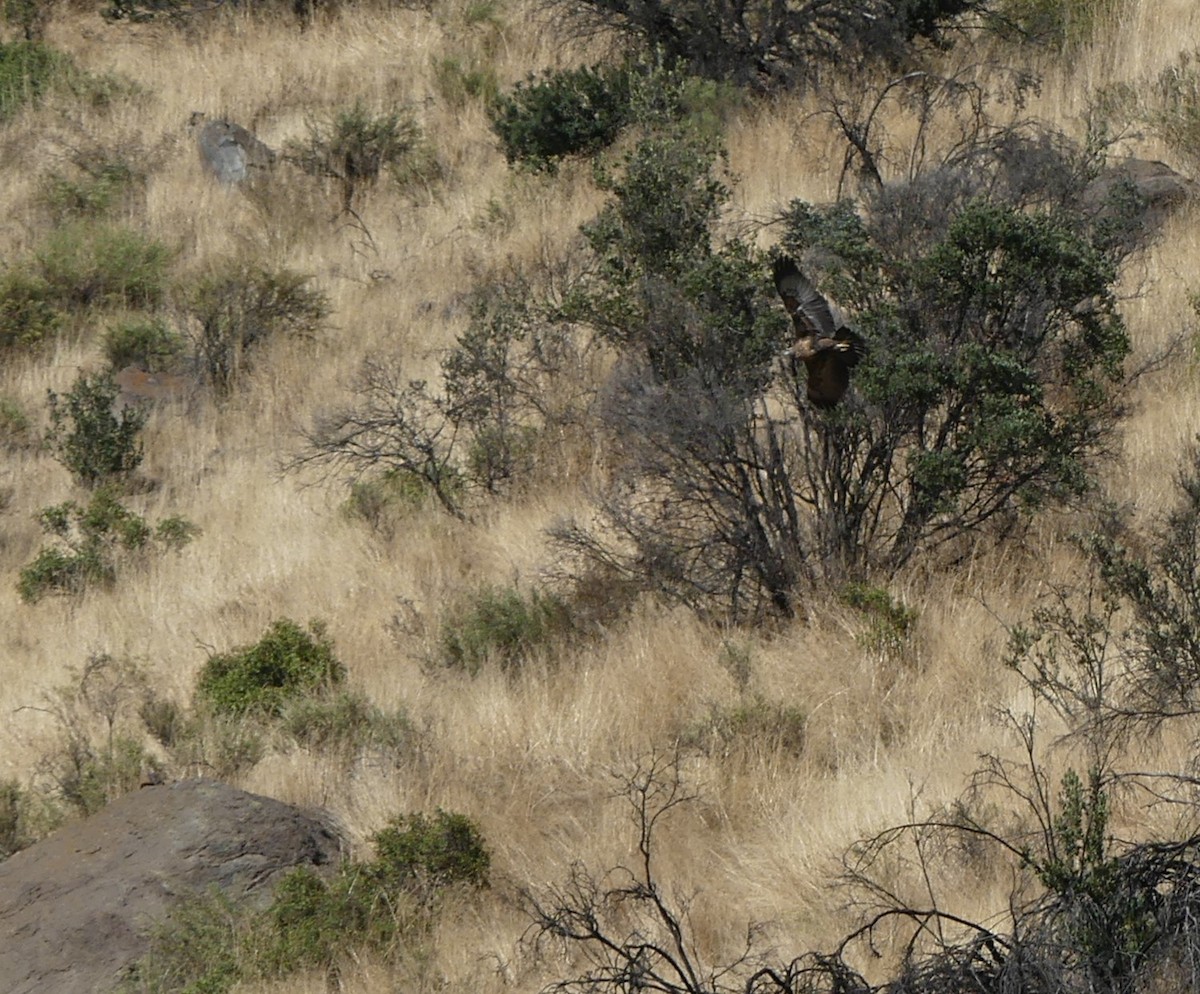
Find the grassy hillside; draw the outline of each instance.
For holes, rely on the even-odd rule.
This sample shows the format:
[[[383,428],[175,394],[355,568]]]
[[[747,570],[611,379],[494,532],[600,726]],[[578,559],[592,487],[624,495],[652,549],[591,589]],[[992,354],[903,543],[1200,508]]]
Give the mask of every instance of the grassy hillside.
[[[107,22],[87,8],[57,8],[44,40],[94,77],[122,80],[104,101],[57,89],[0,124],[0,184],[6,209],[0,256],[9,268],[38,251],[60,220],[47,205],[47,177],[79,175],[71,156],[107,148],[144,175],[109,218],[169,248],[165,315],[181,322],[180,290],[229,258],[305,273],[328,299],[330,316],[310,340],[268,342],[227,398],[200,389],[190,401],[153,408],[145,429],[141,485],[126,503],[151,521],[179,514],[201,529],[188,546],[123,567],[113,586],[23,603],[16,579],[44,542],[38,510],[87,495],[44,447],[12,444],[0,454],[0,713],[0,776],[49,797],[67,723],[52,696],[99,653],[135,661],[159,697],[187,709],[208,654],[254,643],[276,618],[324,621],[351,690],[410,730],[403,746],[349,753],[266,734],[261,759],[229,775],[242,788],[333,811],[360,847],[396,813],[456,811],[474,818],[492,852],[492,888],[453,898],[420,949],[390,965],[367,956],[344,964],[340,989],[371,994],[393,989],[532,990],[581,970],[574,952],[533,957],[516,893],[561,882],[575,860],[600,870],[633,860],[637,840],[612,776],[648,754],[682,749],[687,780],[699,798],[665,824],[657,870],[673,894],[694,894],[690,925],[702,956],[715,963],[737,957],[748,921],[770,921],[767,944],[789,955],[834,945],[857,921],[844,893],[831,886],[849,843],[959,798],[982,754],[1020,755],[995,709],[1029,707],[1028,688],[1004,667],[1005,627],[1025,619],[1054,583],[1079,579],[1084,567],[1068,538],[1083,520],[1073,511],[1042,513],[1022,541],[980,548],[951,572],[918,561],[885,583],[892,598],[916,614],[912,634],[889,644],[836,590],[807,594],[796,619],[766,628],[729,628],[646,598],[597,636],[555,643],[510,672],[489,663],[474,676],[439,665],[445,622],[484,587],[533,591],[550,559],[546,528],[568,512],[585,510],[587,488],[603,480],[613,454],[570,436],[546,447],[531,485],[459,522],[428,500],[378,529],[346,510],[349,482],[335,474],[283,472],[316,412],[347,402],[361,359],[377,353],[400,358],[411,377],[435,376],[438,354],[469,326],[468,294],[492,278],[584,252],[577,232],[606,202],[586,162],[569,162],[554,176],[513,171],[505,162],[481,99],[461,90],[456,72],[479,66],[505,89],[533,70],[589,63],[601,53],[566,34],[521,0],[486,5],[440,0],[429,10],[352,3],[301,32],[288,16],[221,15],[189,24]],[[370,109],[410,108],[427,143],[427,172],[403,182],[387,175],[356,200],[357,218],[338,214],[338,188],[283,163],[255,190],[224,189],[204,171],[186,123],[194,110],[239,121],[276,149],[357,100]],[[761,223],[795,197],[822,203],[836,196],[843,150],[815,96],[796,93],[727,102],[723,126],[733,184],[730,226]],[[1039,48],[1005,50],[1044,76],[1030,110],[1080,139],[1087,100],[1099,84],[1146,81],[1200,41],[1200,11],[1189,1],[1130,0],[1116,20],[1065,57]],[[1200,426],[1195,363],[1189,352],[1137,381],[1114,458],[1101,470],[1106,493],[1152,526],[1177,500],[1173,478]],[[1136,362],[1194,327],[1200,244],[1194,205],[1168,218],[1160,238],[1124,266],[1119,286]],[[44,348],[9,350],[0,362],[0,396],[28,417],[35,435],[47,425],[46,391],[67,392],[79,372],[103,365],[103,330],[122,319],[120,309],[90,306],[68,313],[63,331]],[[986,860],[961,860],[953,884],[955,913],[981,921],[1004,912],[1011,880]],[[1130,750],[1128,763],[1175,771],[1191,767],[1193,729],[1179,728]],[[1177,815],[1128,797],[1114,801],[1113,834],[1125,838],[1175,831]],[[225,732],[211,730],[188,764],[139,733],[170,776],[210,775]],[[1117,148],[1189,169],[1146,128]],[[323,971],[277,982],[245,983],[239,992],[326,990]],[[1053,777],[1080,758],[1049,746],[1058,725],[1047,715],[1043,740]],[[84,708],[75,729],[103,742],[104,715]],[[119,728],[138,729],[132,705],[118,715]],[[752,236],[766,249],[777,235],[762,226]],[[896,867],[898,890],[917,886]]]

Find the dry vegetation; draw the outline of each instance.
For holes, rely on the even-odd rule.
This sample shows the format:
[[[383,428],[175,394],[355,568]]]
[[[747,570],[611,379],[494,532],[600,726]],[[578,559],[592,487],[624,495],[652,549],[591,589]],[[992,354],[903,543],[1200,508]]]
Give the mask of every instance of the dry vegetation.
[[[0,547],[0,776],[28,783],[58,732],[39,704],[94,652],[136,659],[163,696],[187,703],[207,650],[251,643],[278,617],[325,619],[351,686],[383,709],[403,709],[420,732],[420,749],[395,761],[344,761],[301,748],[271,752],[236,782],[286,801],[329,808],[360,843],[395,813],[443,808],[475,817],[493,852],[493,889],[447,912],[424,953],[395,969],[365,960],[342,971],[343,990],[533,991],[571,970],[568,961],[534,961],[519,941],[528,924],[511,900],[515,888],[560,881],[574,859],[600,868],[629,860],[635,840],[610,774],[652,751],[669,752],[717,708],[754,696],[804,713],[803,748],[764,739],[689,753],[684,768],[701,799],[668,824],[659,871],[674,889],[696,892],[692,923],[706,956],[735,955],[748,921],[771,921],[770,939],[783,953],[830,946],[854,923],[832,881],[849,842],[957,797],[981,754],[1012,749],[993,710],[1023,705],[1023,687],[1002,665],[1005,625],[1024,618],[1051,581],[1079,575],[1070,516],[1045,516],[1021,546],[981,552],[950,575],[912,568],[891,584],[892,595],[919,615],[912,643],[889,653],[864,638],[867,621],[830,594],[805,602],[802,616],[779,631],[719,630],[681,610],[647,603],[597,641],[566,648],[512,676],[488,667],[477,678],[429,667],[441,620],[458,597],[485,584],[532,586],[545,562],[545,526],[580,501],[579,490],[603,464],[603,453],[566,452],[547,482],[515,500],[494,502],[472,523],[453,520],[431,503],[384,536],[343,512],[346,482],[280,472],[316,408],[341,400],[362,356],[384,350],[429,373],[437,351],[465,328],[464,294],[490,274],[571,251],[578,229],[604,202],[582,165],[549,178],[507,168],[478,99],[449,103],[434,73],[442,58],[486,58],[504,86],[533,68],[576,64],[591,55],[540,22],[524,0],[490,6],[439,0],[432,12],[352,4],[300,34],[290,21],[236,16],[193,29],[105,22],[82,9],[54,17],[46,39],[93,72],[112,71],[137,82],[141,94],[99,110],[59,97],[2,125],[3,258],[18,256],[45,231],[37,183],[73,147],[94,141],[135,149],[149,171],[144,198],[122,220],[172,246],[180,275],[236,252],[312,274],[333,308],[327,328],[311,342],[273,345],[229,399],[155,409],[146,428],[143,474],[160,484],[130,501],[145,516],[184,515],[203,531],[191,545],[124,574],[112,589],[22,604],[14,580],[42,543],[35,512],[78,494],[67,471],[44,451],[17,448],[0,457],[4,527]],[[381,181],[357,205],[370,234],[335,213],[336,193],[285,167],[257,194],[224,189],[203,172],[185,123],[195,109],[230,116],[278,148],[316,116],[354,101],[413,107],[442,175],[406,189]],[[726,128],[739,217],[764,218],[795,196],[821,201],[835,194],[841,152],[800,95],[734,110]],[[1190,1],[1133,0],[1119,23],[1071,59],[1047,59],[1037,113],[1078,135],[1087,97],[1098,82],[1144,79],[1200,39],[1200,10]],[[1104,472],[1109,491],[1151,521],[1173,500],[1171,477],[1200,424],[1195,365],[1183,360],[1139,381],[1118,457]],[[1123,308],[1137,352],[1147,352],[1195,320],[1185,301],[1200,269],[1195,207],[1127,268]],[[44,421],[46,389],[62,390],[100,359],[98,335],[81,325],[46,353],[5,358],[0,393]],[[1003,910],[1009,881],[964,865],[954,911],[983,920]],[[1192,737],[1168,736],[1145,763],[1184,769]],[[238,989],[246,994],[326,990],[323,975]],[[1159,816],[1119,809],[1113,828],[1121,836]],[[1165,154],[1153,141],[1130,138],[1122,147],[1152,159]],[[1070,756],[1049,752],[1051,769],[1065,769]]]

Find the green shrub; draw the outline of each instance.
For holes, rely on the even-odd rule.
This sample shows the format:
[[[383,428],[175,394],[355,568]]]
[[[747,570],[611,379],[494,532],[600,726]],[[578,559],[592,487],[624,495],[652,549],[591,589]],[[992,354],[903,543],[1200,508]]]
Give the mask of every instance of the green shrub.
[[[1179,54],[1175,63],[1162,71],[1154,85],[1146,89],[1145,96],[1149,104],[1146,115],[1154,128],[1170,148],[1196,165],[1200,165],[1200,50]]]
[[[32,347],[54,337],[62,326],[63,316],[53,291],[45,279],[27,266],[18,265],[0,274],[0,348]]]
[[[183,337],[159,318],[135,317],[113,325],[105,331],[102,341],[103,350],[110,369],[118,372],[131,364],[150,373],[169,372],[179,368],[186,346]]]
[[[506,160],[511,164],[522,164],[536,172],[554,172],[559,161],[569,156],[589,154],[610,145],[631,117],[630,77],[627,69],[599,66],[552,72],[530,78],[493,102],[490,113],[492,128],[501,141]]]
[[[117,491],[110,487],[102,487],[95,491],[86,507],[70,502],[44,508],[39,516],[43,530],[56,539],[56,543],[42,548],[34,559],[19,571],[17,590],[23,601],[34,603],[49,593],[79,594],[92,585],[109,585],[115,581],[120,553],[144,549],[155,539],[167,548],[181,547],[171,536],[157,536],[145,519],[124,507],[120,502]],[[199,532],[194,526],[189,526],[190,536]]]
[[[420,813],[395,818],[373,836],[376,853],[373,869],[389,884],[418,885],[424,889],[437,888],[459,883],[477,887],[487,887],[490,856],[478,827],[465,815],[447,812],[439,809],[432,818]]]
[[[895,600],[886,589],[859,582],[845,584],[840,592],[841,600],[849,606],[862,612],[869,620],[869,630],[858,637],[860,642],[867,649],[887,654],[901,650],[910,641],[919,612]]]
[[[436,914],[435,894],[448,885],[486,886],[490,859],[475,823],[463,815],[439,811],[432,819],[420,814],[396,818],[373,837],[377,855],[371,861],[346,861],[331,875],[305,867],[290,871],[278,883],[269,906],[261,912],[239,905],[217,890],[183,903],[151,931],[148,954],[140,960],[120,990],[132,993],[187,991],[214,994],[231,990],[239,981],[284,977],[306,967],[333,969],[341,959],[366,951],[393,961],[424,940]]]
[[[119,389],[109,373],[81,375],[62,398],[51,391],[48,396],[50,415],[49,444],[56,458],[83,485],[93,487],[117,477],[128,476],[141,464],[143,452],[139,436],[147,417],[146,411],[136,407],[117,407]]]
[[[13,779],[0,780],[0,862],[36,841],[34,802],[29,792]]]
[[[35,252],[37,272],[45,282],[53,299],[62,306],[81,308],[93,306],[122,306],[132,308],[151,308],[161,303],[165,294],[167,270],[172,254],[165,246],[135,231],[117,226],[81,220],[56,228]]]
[[[399,711],[389,715],[358,694],[344,690],[328,697],[301,697],[291,700],[282,709],[279,728],[309,749],[325,752],[332,750],[355,753],[371,750],[378,750],[399,756],[412,750],[416,740],[416,731],[406,713]]]
[[[390,534],[393,527],[393,519],[403,512],[418,510],[430,498],[430,488],[427,482],[411,471],[400,469],[390,469],[377,476],[356,481],[350,485],[350,493],[344,505],[344,512],[349,516],[359,518],[381,533]]]
[[[280,619],[273,623],[257,643],[210,656],[200,672],[197,687],[198,696],[217,714],[236,716],[250,713],[278,717],[286,701],[339,685],[345,680],[345,666],[334,656],[332,643],[326,635],[325,625],[317,621],[310,622],[307,632],[290,619]]]
[[[528,599],[514,588],[502,589],[485,588],[442,623],[440,649],[442,663],[451,668],[463,670],[472,675],[476,675],[487,661],[496,660],[504,670],[513,669],[536,648],[569,626],[568,612],[564,603],[555,596],[534,591]]]
[[[232,258],[221,263],[196,283],[186,294],[186,308],[201,326],[196,343],[197,359],[215,387],[227,391],[248,364],[251,350],[275,335],[312,336],[329,312],[328,300],[323,293],[309,286],[311,277],[284,268],[273,269]]]
[[[341,206],[343,211],[350,212],[356,195],[361,189],[374,184],[384,168],[397,168],[417,152],[421,144],[421,129],[409,112],[396,108],[375,115],[362,103],[357,101],[353,106],[335,113],[327,120],[310,124],[307,141],[291,143],[287,154],[300,168],[314,176],[331,178],[338,182],[342,189]]]

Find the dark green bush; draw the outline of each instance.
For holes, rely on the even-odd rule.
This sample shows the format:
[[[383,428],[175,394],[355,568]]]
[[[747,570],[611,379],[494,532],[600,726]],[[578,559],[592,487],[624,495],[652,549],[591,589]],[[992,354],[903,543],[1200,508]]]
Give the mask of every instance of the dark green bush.
[[[143,453],[139,435],[146,422],[146,412],[136,407],[118,407],[119,389],[109,373],[81,375],[66,394],[61,397],[51,391],[48,396],[50,427],[47,438],[54,456],[85,486],[92,487],[119,477],[127,477],[140,465]]]
[[[1124,0],[999,0],[988,13],[987,22],[1001,37],[1062,49],[1073,48],[1090,43],[1107,20],[1114,19],[1122,6]]]
[[[230,258],[197,281],[186,294],[186,306],[201,328],[195,342],[196,358],[214,386],[223,391],[231,388],[241,371],[248,366],[253,349],[272,337],[279,335],[308,337],[315,333],[329,312],[328,301],[324,293],[309,286],[312,277],[283,268],[275,269]]]
[[[625,68],[596,66],[548,72],[540,76],[533,76],[496,100],[490,108],[491,127],[500,139],[506,160],[511,164],[521,164],[536,172],[553,172],[559,161],[569,156],[588,154],[611,145],[632,115],[630,73]]]
[[[505,671],[515,668],[534,650],[569,627],[569,617],[565,604],[554,595],[535,591],[527,598],[514,588],[500,589],[485,588],[442,623],[440,638],[440,654],[443,665],[475,675],[488,661],[496,661]]]
[[[273,623],[257,643],[210,656],[200,671],[196,693],[215,713],[234,716],[248,714],[278,716],[287,702],[298,697],[334,687],[345,681],[346,667],[333,655],[333,644],[327,636],[324,623],[311,621],[307,631],[289,619],[281,619]]]
[[[851,582],[840,590],[840,597],[845,604],[863,613],[869,620],[869,628],[858,638],[865,648],[887,654],[900,651],[911,639],[919,613],[893,598],[886,589],[859,582]]]
[[[186,348],[186,343],[182,336],[160,318],[136,317],[111,326],[105,331],[102,341],[105,357],[111,370],[120,371],[131,364],[150,373],[175,371],[179,367]]]
[[[487,887],[490,857],[479,829],[468,816],[439,810],[432,818],[420,813],[395,818],[373,836],[377,856],[372,867],[381,879],[391,885],[416,886],[429,890],[460,883],[476,887]]]

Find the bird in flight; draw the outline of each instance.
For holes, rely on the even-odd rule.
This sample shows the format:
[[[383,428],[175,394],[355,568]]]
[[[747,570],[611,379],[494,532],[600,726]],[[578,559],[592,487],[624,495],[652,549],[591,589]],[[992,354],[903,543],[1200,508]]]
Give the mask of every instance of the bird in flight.
[[[812,283],[801,273],[792,259],[786,256],[778,256],[773,263],[773,273],[776,286],[798,334],[795,344],[785,353],[791,357],[795,371],[797,359],[806,366],[808,400],[818,408],[826,411],[836,406],[849,387],[850,372],[866,354],[866,343],[860,336],[843,326],[837,327],[828,303]]]

